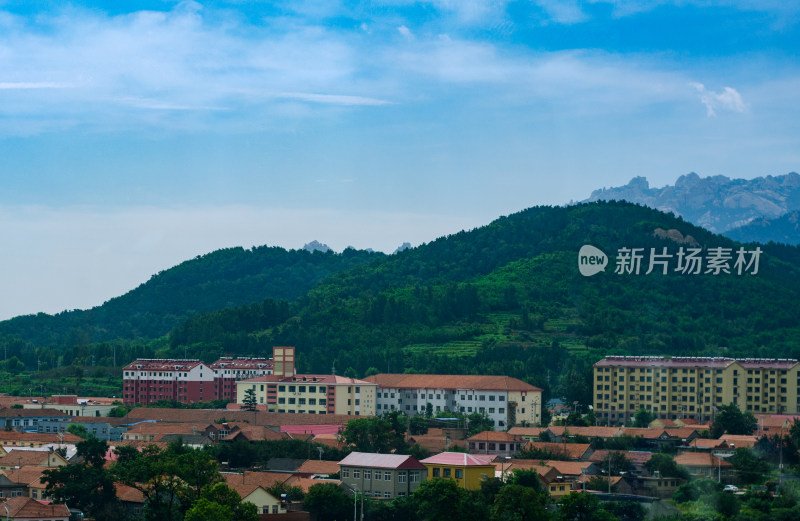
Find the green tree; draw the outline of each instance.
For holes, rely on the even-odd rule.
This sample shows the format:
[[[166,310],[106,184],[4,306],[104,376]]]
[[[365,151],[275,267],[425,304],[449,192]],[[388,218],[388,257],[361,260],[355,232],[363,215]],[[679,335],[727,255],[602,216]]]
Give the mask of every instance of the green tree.
[[[751,450],[747,448],[737,448],[732,456],[728,457],[727,461],[732,464],[742,482],[746,484],[752,484],[761,482],[771,469],[769,463],[760,458]]]
[[[53,496],[56,501],[67,503],[82,510],[99,521],[115,521],[123,516],[124,509],[117,498],[113,475],[105,466],[108,447],[105,441],[92,437],[76,445],[76,454],[81,462],[43,471],[43,479],[46,484],[46,493]]]
[[[249,388],[245,390],[245,394],[242,402],[243,404],[242,409],[248,411],[256,411],[257,402],[255,390],[253,388]]]
[[[353,500],[344,492],[340,486],[332,483],[322,483],[311,486],[305,496],[303,501],[305,509],[312,514],[317,521],[343,521],[350,518],[349,513]]]
[[[538,474],[534,469],[513,469],[508,479],[508,483],[512,485],[516,485],[535,490],[537,492],[543,492],[544,490]]]
[[[68,432],[77,436],[83,439],[88,439],[91,435],[88,430],[84,425],[72,423],[68,425],[67,430]]]
[[[231,489],[225,483],[217,483],[204,486],[200,497],[187,511],[183,521],[205,521],[213,519],[215,521],[255,521],[259,519],[256,505],[248,502],[244,502],[237,492]]]
[[[640,408],[635,414],[633,420],[633,427],[640,428],[647,428],[651,422],[656,419],[656,415],[650,411],[643,408]]]
[[[465,517],[462,507],[467,491],[458,487],[455,481],[449,479],[435,478],[422,482],[412,496],[417,503],[419,516],[424,519],[440,521],[460,521]]]
[[[616,521],[615,516],[603,509],[597,496],[592,494],[577,492],[572,492],[568,495],[563,497],[559,500],[559,507],[556,517],[556,521]]]
[[[428,431],[428,423],[424,417],[419,415],[414,415],[409,418],[408,431],[410,435],[425,435]]]
[[[340,435],[342,442],[360,452],[387,453],[395,450],[408,448],[404,438],[405,427],[400,425],[398,416],[388,416],[386,417],[367,417],[350,420]],[[396,429],[402,429],[401,433]]]
[[[496,496],[492,510],[492,521],[541,521],[549,519],[549,515],[545,507],[547,496],[532,488],[511,484],[503,487]]]
[[[736,404],[731,403],[720,407],[716,414],[710,430],[710,436],[713,438],[718,438],[724,434],[743,435],[749,435],[756,431],[758,424],[756,419],[751,411],[742,412]]]
[[[212,460],[208,452],[187,448],[179,441],[168,445],[164,450],[152,444],[140,451],[132,447],[124,446],[116,448],[118,459],[114,467],[115,474],[120,482],[140,490],[146,499],[145,518],[149,520],[168,521],[179,521],[188,510],[201,498],[204,487],[221,481],[216,462]]]
[[[674,477],[689,480],[689,474],[685,467],[680,466],[675,462],[673,457],[667,454],[655,453],[651,457],[644,465],[651,474],[658,472],[664,477]]]

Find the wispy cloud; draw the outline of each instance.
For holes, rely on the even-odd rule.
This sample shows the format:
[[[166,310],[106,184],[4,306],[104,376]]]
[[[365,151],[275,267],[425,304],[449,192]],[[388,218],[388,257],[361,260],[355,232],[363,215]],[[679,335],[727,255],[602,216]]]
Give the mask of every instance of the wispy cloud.
[[[272,95],[276,98],[293,99],[315,103],[351,106],[377,106],[390,104],[390,101],[374,98],[359,96],[340,95],[330,94],[300,93],[277,93]]]
[[[707,89],[702,83],[691,83],[698,93],[700,101],[705,105],[708,117],[715,117],[719,110],[741,113],[746,110],[746,105],[738,91],[731,87],[725,87],[719,92],[714,92]]]
[[[18,90],[41,89],[63,89],[72,87],[72,85],[52,82],[0,82],[0,90],[12,90],[20,89]]]

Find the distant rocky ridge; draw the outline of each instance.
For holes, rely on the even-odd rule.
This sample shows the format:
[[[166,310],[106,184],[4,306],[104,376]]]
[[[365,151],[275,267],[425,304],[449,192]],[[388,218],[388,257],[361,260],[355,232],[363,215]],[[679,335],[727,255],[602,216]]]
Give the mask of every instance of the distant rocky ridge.
[[[332,250],[327,244],[321,243],[316,240],[314,240],[309,243],[306,243],[302,248],[307,251],[312,252],[318,251],[324,253]]]
[[[772,241],[780,243],[795,244],[800,244],[800,211],[796,210],[774,219],[760,218],[755,219],[745,226],[728,230],[725,235],[735,240],[743,242],[765,242]]]
[[[726,234],[733,229],[743,229],[735,238],[739,240],[766,242],[772,239],[761,233],[772,228],[768,223],[789,213],[800,210],[800,174],[792,172],[785,175],[760,177],[750,180],[729,178],[721,175],[702,178],[693,172],[678,178],[674,186],[652,188],[645,177],[635,177],[625,186],[595,190],[585,202],[604,200],[626,200],[678,215],[713,232]],[[800,243],[800,230],[783,225],[780,230],[787,232],[781,241],[796,244]]]

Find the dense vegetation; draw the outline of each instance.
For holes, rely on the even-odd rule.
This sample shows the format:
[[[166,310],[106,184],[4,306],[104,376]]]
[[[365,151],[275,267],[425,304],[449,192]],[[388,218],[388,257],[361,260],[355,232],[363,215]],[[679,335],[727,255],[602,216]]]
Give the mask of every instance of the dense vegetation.
[[[692,236],[702,247],[739,247],[737,243],[690,224],[677,217],[637,205],[614,201],[563,207],[535,207],[497,220],[486,226],[454,234],[389,257],[352,251],[337,255],[279,251],[275,249],[215,252],[217,270],[204,275],[178,276],[194,262],[179,266],[168,285],[165,271],[148,284],[123,297],[164,310],[175,325],[167,337],[139,339],[121,334],[128,326],[105,327],[105,321],[88,321],[89,329],[107,331],[108,341],[99,343],[78,324],[70,334],[50,335],[4,324],[2,329],[9,356],[17,359],[5,367],[12,375],[39,367],[50,368],[71,364],[110,366],[115,353],[117,366],[139,356],[191,356],[210,361],[222,354],[269,355],[273,345],[296,345],[299,371],[336,372],[358,377],[379,372],[477,373],[512,375],[544,388],[550,394],[590,403],[589,378],[592,363],[607,354],[642,354],[789,357],[800,357],[800,259],[800,248],[765,244],[758,274],[646,274],[646,258],[640,275],[614,274],[615,253],[623,247],[667,249],[674,254],[683,244],[655,235],[658,228]],[[248,288],[249,301],[235,307],[233,298],[218,301],[213,311],[199,314],[201,301],[213,304],[203,291],[228,294],[225,281],[233,281],[231,295],[261,277],[236,275],[238,255],[251,261],[249,272],[255,272],[256,256],[268,254],[284,260],[282,275],[293,294],[256,285]],[[588,278],[577,273],[577,252],[583,244],[592,244],[610,255],[607,272]],[[193,302],[179,314],[175,297],[170,305],[155,303],[176,290]],[[321,273],[310,266],[326,266],[329,276],[312,287],[312,279]],[[114,316],[114,300],[94,311]]]
[[[53,345],[70,346],[125,339],[152,339],[162,336],[195,314],[259,302],[268,297],[277,300],[293,300],[303,295],[317,283],[333,274],[384,257],[381,253],[350,249],[338,254],[262,246],[246,249],[240,247],[218,250],[185,262],[157,274],[134,290],[92,309],[68,311],[52,316],[44,314],[21,316],[0,323],[0,337],[9,342],[18,337],[34,347]]]

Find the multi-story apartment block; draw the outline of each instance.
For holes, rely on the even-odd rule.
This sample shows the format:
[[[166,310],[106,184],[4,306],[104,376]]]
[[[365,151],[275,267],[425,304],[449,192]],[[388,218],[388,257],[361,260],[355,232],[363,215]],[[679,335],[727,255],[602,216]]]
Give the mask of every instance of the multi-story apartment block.
[[[275,347],[273,352],[274,374],[243,380],[236,382],[237,388],[236,403],[244,404],[248,394],[252,392],[258,406],[264,408],[270,412],[320,414],[336,414],[374,416],[376,411],[376,385],[366,381],[334,375],[296,374],[294,364],[294,347]]]
[[[514,378],[504,376],[456,375],[390,374],[378,374],[364,379],[378,385],[377,413],[382,414],[396,409],[406,414],[424,414],[430,405],[432,414],[442,411],[459,412],[467,414],[475,412],[484,413],[493,420],[496,427],[503,429],[509,426],[520,425],[537,425],[541,419],[541,389]]]
[[[199,360],[191,359],[139,359],[123,368],[123,400],[126,405],[145,405],[161,400],[175,400],[182,403],[190,403],[220,399],[236,400],[235,381],[273,373],[273,361],[265,358],[236,358],[224,357],[211,364],[205,364]]]
[[[419,486],[421,482],[427,480],[427,468],[412,456],[395,454],[380,454],[353,452],[339,462],[341,481],[354,490],[367,496],[384,499],[393,499],[397,497],[410,496]]]
[[[800,365],[795,359],[739,359],[712,357],[629,357],[613,356],[605,358],[594,365],[593,391],[595,412],[598,418],[611,424],[626,423],[640,408],[650,411],[659,417],[672,419],[689,418],[701,421],[713,421],[717,409],[723,405],[734,403],[743,411],[749,411],[755,414],[799,414],[798,399],[800,392]]]

